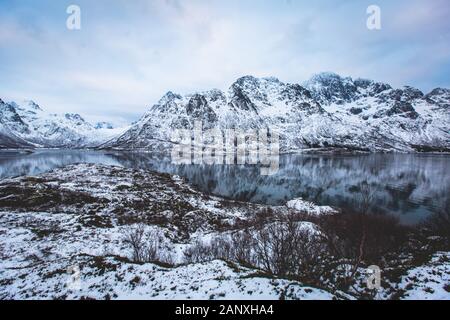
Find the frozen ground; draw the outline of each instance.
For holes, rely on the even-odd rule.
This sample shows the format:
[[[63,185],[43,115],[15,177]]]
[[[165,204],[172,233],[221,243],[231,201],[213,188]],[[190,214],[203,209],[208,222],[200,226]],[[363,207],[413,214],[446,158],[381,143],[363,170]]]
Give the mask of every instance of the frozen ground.
[[[406,276],[403,277],[400,286],[404,291],[402,299],[411,300],[423,299],[428,300],[432,300],[436,299],[443,300],[450,300],[450,252],[439,252],[435,254],[430,262],[422,266],[409,270]]]
[[[291,210],[301,210],[312,215],[331,214],[334,209],[315,206],[298,199],[283,207],[270,207],[230,201],[202,194],[185,184],[179,177],[138,170],[109,166],[81,164],[68,166],[39,176],[1,180],[0,188],[0,299],[222,299],[351,299],[352,296],[311,287],[295,281],[270,277],[260,271],[220,260],[201,263],[186,263],[183,253],[186,248],[199,240],[206,241],[217,235],[231,232],[268,209],[281,215]],[[438,299],[449,299],[450,253],[440,252],[429,263],[408,271],[399,285],[403,298]],[[123,240],[128,229],[138,223],[145,225],[145,230],[157,235],[157,246],[161,253],[158,263],[136,263],[131,260],[131,252]],[[308,221],[301,225],[315,231],[316,226]]]

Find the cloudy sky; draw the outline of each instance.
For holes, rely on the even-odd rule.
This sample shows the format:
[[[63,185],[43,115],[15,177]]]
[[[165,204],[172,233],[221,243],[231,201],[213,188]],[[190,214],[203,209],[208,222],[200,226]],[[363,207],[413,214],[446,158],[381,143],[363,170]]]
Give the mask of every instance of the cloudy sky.
[[[387,82],[395,86],[412,85],[426,91],[438,86],[450,88],[450,2],[446,0],[321,0],[317,1],[281,0],[197,0],[0,0],[0,98],[6,101],[32,99],[51,112],[78,112],[91,121],[106,119],[119,124],[136,120],[168,90],[185,93],[213,88],[226,90],[235,79],[243,75],[274,76],[285,82],[302,82],[318,71],[332,71],[345,75],[370,78]],[[381,8],[382,30],[371,31],[366,28],[367,6],[375,4]],[[81,30],[71,31],[66,28],[67,6],[75,4],[81,8]]]

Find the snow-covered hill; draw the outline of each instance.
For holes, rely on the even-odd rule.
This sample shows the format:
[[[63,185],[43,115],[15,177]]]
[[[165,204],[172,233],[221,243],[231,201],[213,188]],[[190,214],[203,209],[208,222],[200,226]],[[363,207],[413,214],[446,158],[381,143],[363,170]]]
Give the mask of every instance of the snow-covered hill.
[[[80,299],[84,297],[99,299],[109,298],[124,299],[279,299],[282,295],[290,299],[334,299],[334,294],[294,281],[264,277],[256,270],[233,265],[219,260],[202,263],[184,263],[184,253],[196,240],[209,239],[218,233],[233,230],[239,222],[251,219],[262,210],[268,210],[265,206],[236,202],[205,195],[193,189],[178,177],[142,170],[127,169],[120,167],[86,164],[79,164],[55,170],[44,176],[2,180],[0,184],[0,247],[2,251],[2,260],[0,264],[0,299],[22,298],[27,299]],[[136,263],[128,258],[129,250],[123,240],[124,236],[135,223],[145,221],[146,231],[158,234],[161,241],[157,247],[166,266],[157,263]],[[72,290],[66,285],[71,276],[65,270],[72,265],[78,266],[82,275],[79,290]],[[329,209],[312,205],[303,209],[313,212],[325,211]],[[287,212],[288,207],[278,207],[280,215]],[[41,182],[28,184],[29,178]],[[24,200],[23,194],[31,195]]]
[[[64,147],[69,148],[90,147],[95,146],[114,137],[124,132],[119,129],[114,129],[110,126],[97,126],[95,127],[86,121],[78,114],[67,113],[62,115],[53,114],[45,112],[39,105],[32,101],[26,101],[20,105],[14,102],[6,103],[0,100],[0,148],[43,147]]]
[[[157,104],[153,105],[143,117],[121,136],[106,143],[101,147],[123,149],[165,149],[170,146],[174,129],[193,129],[195,121],[203,121],[203,128],[270,129],[279,133],[282,151],[290,151],[321,148],[333,148],[370,151],[398,151],[402,152],[450,150],[450,90],[439,88],[425,95],[417,89],[409,87],[395,89],[386,84],[364,79],[343,78],[333,73],[323,73],[315,76],[303,85],[284,83],[275,78],[257,78],[250,76],[242,77],[232,84],[227,93],[216,89],[184,96],[169,91]]]

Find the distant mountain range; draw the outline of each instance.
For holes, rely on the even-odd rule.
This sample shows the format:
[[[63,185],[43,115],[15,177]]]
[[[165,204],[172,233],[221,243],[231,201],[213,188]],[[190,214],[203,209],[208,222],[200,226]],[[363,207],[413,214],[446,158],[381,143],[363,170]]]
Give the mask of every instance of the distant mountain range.
[[[32,101],[26,101],[20,105],[14,102],[6,103],[0,99],[0,148],[37,148],[41,147],[52,148],[75,148],[94,147],[124,132],[119,129],[113,129],[112,125],[105,122],[99,123],[94,126],[86,121],[78,114],[67,113],[62,115],[46,113],[39,105]]]
[[[11,103],[0,103],[0,144],[10,147],[51,146],[77,147],[96,146],[100,148],[132,150],[139,149],[163,151],[171,147],[173,129],[193,129],[194,121],[202,121],[204,128],[270,129],[279,132],[282,152],[310,149],[339,149],[382,152],[450,151],[450,89],[436,88],[426,95],[417,89],[410,87],[395,89],[388,84],[365,79],[354,79],[331,73],[321,73],[302,84],[286,84],[275,78],[258,78],[247,76],[240,78],[232,84],[226,93],[216,89],[184,96],[169,91],[124,133],[115,136],[99,135],[98,131],[110,131],[108,124],[102,123],[93,126],[87,123],[78,115],[67,114],[63,116],[49,115],[41,116],[42,109],[31,101],[24,107]]]

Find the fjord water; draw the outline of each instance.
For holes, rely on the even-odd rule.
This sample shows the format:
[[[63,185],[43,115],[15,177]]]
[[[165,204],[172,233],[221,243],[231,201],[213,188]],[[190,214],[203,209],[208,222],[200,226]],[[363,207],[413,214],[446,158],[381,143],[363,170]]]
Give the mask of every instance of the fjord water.
[[[249,165],[173,165],[169,156],[141,153],[62,150],[39,150],[31,153],[21,152],[0,152],[0,178],[39,174],[65,165],[79,163],[94,163],[146,169],[179,175],[204,192],[236,200],[275,205],[281,205],[294,198],[300,197],[321,205],[330,205],[342,208],[357,208],[362,200],[361,185],[368,184],[371,196],[374,212],[395,215],[405,224],[416,224],[433,213],[444,210],[450,210],[450,156],[429,154],[379,154],[344,156],[316,155],[281,155],[279,172],[271,176],[262,176],[257,166]]]

